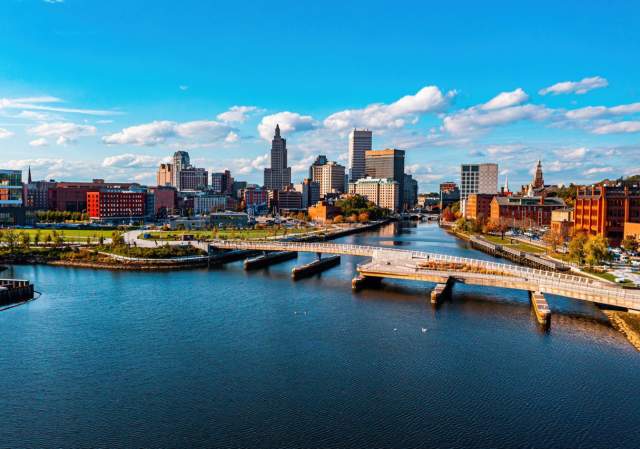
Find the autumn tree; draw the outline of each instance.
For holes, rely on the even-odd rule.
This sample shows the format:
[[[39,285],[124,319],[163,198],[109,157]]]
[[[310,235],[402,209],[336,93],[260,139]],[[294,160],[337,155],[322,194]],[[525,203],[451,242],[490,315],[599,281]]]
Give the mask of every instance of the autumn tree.
[[[590,236],[584,246],[584,254],[586,263],[591,266],[599,265],[611,258],[608,249],[608,242],[606,238],[597,234],[596,236]]]
[[[621,247],[626,251],[629,252],[633,252],[637,251],[639,245],[638,244],[638,239],[633,236],[629,235],[624,238],[621,243]]]
[[[583,233],[576,233],[573,237],[569,243],[568,247],[569,257],[580,264],[584,263],[585,255],[585,245],[588,240],[587,236]]]

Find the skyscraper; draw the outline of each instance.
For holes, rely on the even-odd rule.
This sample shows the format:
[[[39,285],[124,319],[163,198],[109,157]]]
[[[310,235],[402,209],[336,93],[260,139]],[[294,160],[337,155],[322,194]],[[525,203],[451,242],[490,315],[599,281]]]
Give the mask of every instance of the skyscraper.
[[[365,176],[378,179],[389,179],[397,182],[399,187],[399,196],[400,205],[402,205],[404,200],[404,167],[405,153],[403,150],[391,149],[386,149],[382,150],[371,150],[365,152]]]
[[[365,152],[372,149],[372,131],[364,129],[360,130],[354,128],[349,135],[349,150],[348,163],[349,177],[351,182],[354,182],[361,178],[365,177]]]
[[[190,167],[190,158],[188,152],[184,151],[176,151],[173,156],[173,160],[172,185],[181,191],[180,183],[180,179],[179,172],[189,167]]]
[[[270,159],[270,168],[264,168],[264,185],[265,189],[274,190],[280,190],[291,185],[291,168],[287,166],[287,156],[286,139],[281,137],[279,125],[276,125],[274,139],[273,137]]]

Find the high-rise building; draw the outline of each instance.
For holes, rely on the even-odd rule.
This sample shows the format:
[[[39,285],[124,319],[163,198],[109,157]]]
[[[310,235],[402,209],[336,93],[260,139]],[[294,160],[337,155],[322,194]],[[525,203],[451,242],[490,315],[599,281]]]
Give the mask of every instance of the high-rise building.
[[[482,164],[463,164],[461,167],[461,184],[460,192],[461,200],[466,200],[470,194],[476,193],[485,194],[497,194],[498,190],[498,164],[492,163],[486,163]]]
[[[316,175],[316,170],[320,170],[319,166],[320,167],[328,163],[328,158],[324,155],[319,155],[312,164],[309,169],[309,179],[314,179],[318,177],[320,175]]]
[[[211,178],[211,189],[215,193],[227,194],[231,194],[232,192],[233,179],[229,170],[225,170],[224,172],[220,172],[212,173]]]
[[[311,167],[313,175],[311,180],[319,184],[320,193],[320,197],[324,197],[328,194],[333,193],[345,193],[345,167],[334,161],[330,161],[322,165],[313,166]]]
[[[264,168],[264,188],[270,190],[281,190],[287,187],[291,184],[291,168],[287,166],[287,154],[286,139],[281,137],[279,125],[276,125],[274,137],[272,141],[272,145],[270,157],[270,168]]]
[[[418,184],[417,180],[413,179],[412,175],[406,174],[404,176],[404,184],[403,201],[402,208],[405,210],[413,209],[417,205],[418,191]]]
[[[537,164],[534,179],[532,184],[534,189],[540,189],[544,187],[544,180],[541,162],[540,159]]]
[[[398,182],[388,178],[379,179],[366,177],[354,182],[349,182],[349,193],[363,196],[369,201],[374,203],[379,207],[388,209],[392,211],[398,211],[401,205],[400,200],[400,186]]]
[[[172,174],[173,178],[172,185],[179,190],[183,190],[180,185],[180,179],[179,172],[191,166],[190,162],[190,158],[188,152],[184,151],[176,151],[173,156],[172,160],[173,160],[172,168],[173,170]]]
[[[364,129],[360,130],[354,128],[349,135],[349,150],[348,161],[349,179],[351,183],[365,177],[365,155],[366,151],[372,150],[372,131]]]
[[[173,173],[173,164],[167,163],[161,163],[158,169],[157,174],[157,186],[174,186],[174,181],[175,179]]]
[[[386,149],[382,150],[371,150],[365,152],[365,173],[366,177],[382,179],[390,179],[398,183],[400,190],[400,204],[402,205],[404,201],[404,176],[405,154],[404,150],[392,149]]]
[[[317,203],[320,199],[320,186],[319,182],[313,181],[311,179],[305,178],[302,183],[296,184],[294,185],[294,189],[302,194],[302,208],[307,208]]]

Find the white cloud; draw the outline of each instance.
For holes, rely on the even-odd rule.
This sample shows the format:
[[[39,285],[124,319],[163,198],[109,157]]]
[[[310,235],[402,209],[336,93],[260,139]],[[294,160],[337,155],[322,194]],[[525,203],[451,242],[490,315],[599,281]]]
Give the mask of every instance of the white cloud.
[[[612,167],[606,166],[608,167],[594,167],[589,169],[584,172],[585,175],[591,175],[605,173],[612,172],[616,170]]]
[[[575,161],[583,160],[590,152],[589,148],[583,147],[578,147],[578,148],[567,150],[559,150],[555,151],[556,155],[564,160],[568,160]]]
[[[161,158],[145,155],[138,155],[129,153],[112,156],[104,158],[102,165],[104,167],[133,168],[149,168],[156,167],[161,162]]]
[[[376,103],[361,109],[353,109],[337,112],[324,119],[324,127],[337,131],[341,131],[357,127],[363,127],[373,129],[385,129],[400,128],[408,124],[417,123],[418,115],[443,109],[456,94],[456,91],[450,91],[446,94],[442,93],[437,86],[426,86],[414,95],[407,95],[390,104]]]
[[[123,129],[117,133],[102,137],[102,141],[107,144],[130,144],[142,146],[151,146],[163,143],[168,139],[175,138],[193,139],[198,138],[206,139],[210,142],[224,139],[234,129],[223,123],[215,121],[201,120],[181,123],[170,121],[155,121],[150,123],[128,127]]]
[[[486,148],[487,153],[493,156],[502,155],[508,155],[523,151],[522,150],[526,147],[524,145],[516,144],[511,145],[493,145]]]
[[[0,128],[0,139],[8,138],[13,136],[14,134],[14,133],[10,131],[3,128]]]
[[[575,120],[581,120],[592,119],[607,116],[612,116],[632,114],[640,112],[640,102],[627,104],[612,107],[598,106],[589,106],[582,108],[569,111],[565,114],[567,118]]]
[[[317,122],[310,116],[287,111],[280,112],[263,117],[257,128],[260,136],[264,139],[268,141],[272,139],[276,125],[279,125],[281,133],[285,138],[287,134],[290,134],[299,131],[311,130],[317,127]]]
[[[584,94],[593,89],[607,87],[609,82],[606,79],[599,76],[585,78],[579,81],[568,81],[560,82],[548,87],[542,89],[538,92],[541,95],[553,94],[554,95],[571,93],[580,94]]]
[[[236,133],[232,131],[230,131],[224,139],[226,143],[234,143],[238,141],[239,139],[239,135]]]
[[[516,90],[509,92],[503,92],[499,94],[486,103],[481,106],[481,109],[486,110],[491,110],[514,106],[525,102],[530,98],[523,89],[517,88]]]
[[[47,137],[56,138],[59,145],[64,145],[75,142],[78,137],[95,135],[96,129],[95,127],[91,125],[84,125],[67,122],[54,122],[52,123],[44,123],[29,129],[29,132],[39,137]]]
[[[621,121],[598,126],[592,130],[592,133],[602,135],[602,134],[625,133],[633,133],[640,132],[640,121]]]
[[[247,120],[248,116],[252,113],[259,112],[259,109],[255,106],[238,106],[236,105],[231,107],[228,111],[226,111],[217,115],[217,119],[227,123],[235,123],[233,122],[243,123]]]
[[[44,138],[39,138],[29,142],[29,145],[35,147],[43,147],[48,145],[48,141]]]
[[[465,134],[472,133],[480,129],[485,128],[513,123],[518,121],[527,120],[541,121],[547,118],[551,115],[551,111],[543,106],[529,104],[521,105],[485,111],[478,107],[473,107],[459,111],[447,116],[443,120],[443,129],[452,134]]]
[[[39,97],[7,98],[0,98],[0,111],[3,109],[13,109],[50,111],[54,112],[73,113],[88,115],[101,116],[116,115],[121,114],[121,111],[89,109],[69,108],[50,105],[60,103],[64,101],[59,98],[51,96],[41,96]]]

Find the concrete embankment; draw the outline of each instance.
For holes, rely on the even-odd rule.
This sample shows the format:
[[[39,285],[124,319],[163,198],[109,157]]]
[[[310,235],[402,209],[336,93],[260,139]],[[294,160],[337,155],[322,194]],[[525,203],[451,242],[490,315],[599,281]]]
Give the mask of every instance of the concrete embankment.
[[[621,332],[636,349],[640,352],[640,314],[615,310],[603,310],[603,312],[609,319],[614,328]]]

